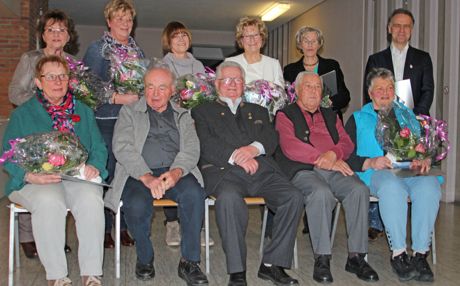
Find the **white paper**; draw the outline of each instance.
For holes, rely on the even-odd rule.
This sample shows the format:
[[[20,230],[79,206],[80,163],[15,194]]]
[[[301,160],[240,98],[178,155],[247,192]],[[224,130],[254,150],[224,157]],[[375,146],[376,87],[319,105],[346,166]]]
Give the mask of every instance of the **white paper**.
[[[395,83],[395,93],[397,96],[399,101],[403,103],[408,108],[412,109],[414,108],[414,104],[413,95],[411,87],[410,79],[405,79],[407,80],[403,80],[397,81]]]

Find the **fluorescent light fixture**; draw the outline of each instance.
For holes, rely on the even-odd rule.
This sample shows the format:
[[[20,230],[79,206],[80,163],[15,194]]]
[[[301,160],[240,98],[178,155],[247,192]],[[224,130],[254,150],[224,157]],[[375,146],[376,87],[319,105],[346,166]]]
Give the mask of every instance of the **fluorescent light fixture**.
[[[284,13],[290,8],[290,4],[285,2],[277,2],[269,8],[262,13],[261,16],[262,21],[271,21],[278,17]]]

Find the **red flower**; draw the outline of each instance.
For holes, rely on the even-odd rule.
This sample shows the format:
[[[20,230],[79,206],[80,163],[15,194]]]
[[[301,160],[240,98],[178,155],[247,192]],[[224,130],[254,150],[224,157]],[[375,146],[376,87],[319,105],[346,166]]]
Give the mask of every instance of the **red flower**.
[[[426,151],[425,146],[421,143],[420,143],[415,147],[415,151],[419,153],[425,153]]]
[[[75,123],[80,122],[81,118],[79,115],[75,114],[74,113],[71,117],[72,122],[73,122]]]
[[[403,138],[408,138],[410,136],[411,132],[409,128],[407,127],[403,128],[400,132],[400,136]]]

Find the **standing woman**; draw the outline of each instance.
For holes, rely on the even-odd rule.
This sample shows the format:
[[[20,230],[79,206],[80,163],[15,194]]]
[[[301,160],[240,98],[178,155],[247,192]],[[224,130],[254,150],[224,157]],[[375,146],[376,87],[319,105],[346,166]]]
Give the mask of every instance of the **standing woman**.
[[[188,51],[191,46],[191,42],[192,38],[190,30],[181,22],[174,21],[167,24],[162,33],[161,41],[164,55],[163,60],[168,65],[170,70],[175,74],[176,78],[188,74],[205,73],[205,69],[202,63],[198,60],[194,58],[192,54]],[[177,207],[164,207],[164,213],[166,218],[165,222],[166,226],[166,235],[165,240],[168,246],[179,246],[181,241],[180,227],[179,227]],[[205,246],[204,232],[202,228],[201,235],[201,244]],[[213,246],[214,242],[211,237],[208,243]]]
[[[284,88],[284,81],[280,64],[278,60],[261,54],[261,50],[264,46],[268,37],[268,32],[265,24],[259,17],[242,17],[236,27],[236,40],[239,47],[245,51],[241,54],[233,57],[226,58],[225,61],[233,61],[239,63],[245,71],[245,82],[247,84],[255,80],[266,80],[274,83]]]
[[[331,97],[332,105],[332,109],[336,111],[342,120],[342,114],[341,110],[347,106],[350,100],[350,93],[345,84],[344,80],[344,76],[339,64],[336,60],[323,58],[318,55],[318,52],[324,44],[324,38],[322,33],[319,29],[311,27],[302,26],[296,34],[296,47],[303,55],[299,61],[287,65],[284,69],[284,79],[290,83],[294,82],[298,74],[303,71],[309,71],[314,72],[321,76],[331,71],[335,70],[337,83],[337,94]]]
[[[112,64],[110,55],[122,50],[129,54],[136,54],[138,58],[145,58],[144,53],[134,40],[130,35],[133,27],[133,20],[136,14],[134,7],[130,1],[124,0],[111,0],[105,7],[104,14],[109,30],[98,40],[92,43],[88,48],[83,59],[86,66],[90,67],[93,72],[106,82],[112,81],[110,71]],[[135,102],[139,99],[139,95],[131,93],[120,94],[113,90],[108,90],[110,101],[104,104],[97,109],[95,114],[97,123],[107,146],[109,153],[107,167],[109,174],[107,181],[110,183],[113,178],[116,160],[112,152],[112,141],[114,125],[118,117],[119,110],[123,105]],[[104,244],[105,248],[114,248],[114,242],[110,235],[113,221],[113,215],[107,208],[106,213],[106,232]],[[130,246],[134,244],[126,229],[126,225],[122,215],[121,236],[121,241],[123,245]]]
[[[77,34],[75,30],[73,22],[63,11],[57,10],[50,10],[41,17],[37,27],[37,35],[39,35],[40,45],[40,49],[27,52],[22,55],[9,86],[8,94],[10,102],[17,106],[19,106],[34,96],[36,87],[34,79],[35,66],[39,60],[45,56],[53,55],[57,55],[61,57],[67,57],[71,56],[64,51],[77,41]],[[19,214],[19,240],[24,251],[26,257],[33,258],[38,255],[32,231],[31,218],[30,214]],[[66,252],[70,252],[70,247],[66,246]]]

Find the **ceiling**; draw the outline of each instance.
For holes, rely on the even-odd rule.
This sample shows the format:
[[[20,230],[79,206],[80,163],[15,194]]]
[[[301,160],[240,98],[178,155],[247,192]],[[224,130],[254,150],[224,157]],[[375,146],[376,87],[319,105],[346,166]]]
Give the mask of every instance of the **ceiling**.
[[[137,27],[162,28],[169,22],[174,20],[183,22],[189,29],[196,30],[206,30],[233,31],[239,18],[243,16],[256,16],[275,3],[275,1],[259,0],[135,0],[134,3],[137,15]],[[74,21],[76,25],[105,25],[103,13],[104,8],[107,1],[97,0],[48,0],[49,8],[58,8],[68,13]],[[324,0],[290,0],[291,7],[288,11],[273,22],[267,22],[268,28],[272,29],[293,19]]]

